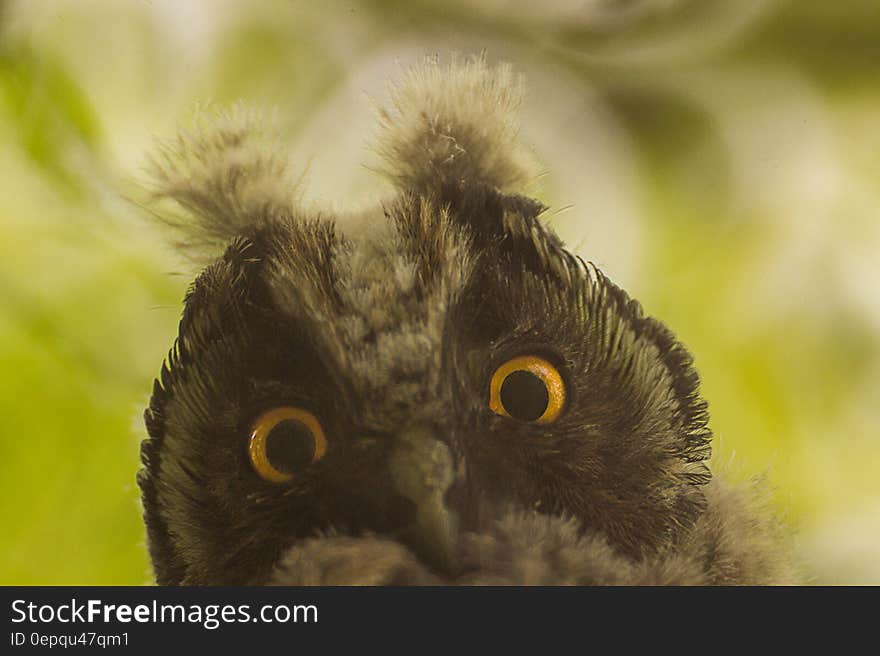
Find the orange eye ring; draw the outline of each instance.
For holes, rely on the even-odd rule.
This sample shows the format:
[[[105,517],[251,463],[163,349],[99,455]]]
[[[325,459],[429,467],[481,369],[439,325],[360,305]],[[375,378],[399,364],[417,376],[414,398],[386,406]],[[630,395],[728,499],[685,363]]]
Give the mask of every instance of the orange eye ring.
[[[508,360],[496,369],[490,381],[490,392],[489,407],[495,414],[531,423],[547,425],[556,421],[565,407],[566,397],[566,388],[561,375],[555,366],[541,357],[529,355],[523,355]],[[513,406],[516,401],[525,401],[522,405],[515,408]]]
[[[291,481],[294,477],[293,471],[284,471],[273,465],[269,455],[269,437],[275,429],[286,422],[292,422],[297,429],[297,435],[301,442],[311,440],[311,444],[301,444],[297,446],[311,447],[311,458],[306,464],[313,464],[323,458],[327,449],[326,436],[320,422],[314,414],[301,408],[283,406],[268,411],[259,416],[253,424],[248,446],[248,452],[251,463],[257,474],[266,481],[274,483],[283,483]]]

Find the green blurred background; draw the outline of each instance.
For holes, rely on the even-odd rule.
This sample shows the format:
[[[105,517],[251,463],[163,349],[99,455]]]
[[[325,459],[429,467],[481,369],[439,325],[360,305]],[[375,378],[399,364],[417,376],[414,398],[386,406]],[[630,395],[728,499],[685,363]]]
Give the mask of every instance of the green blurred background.
[[[796,528],[798,549],[816,583],[880,583],[880,60],[880,6],[874,1],[690,0],[405,1],[337,2],[173,0],[0,1],[0,522],[0,584],[140,584],[150,581],[135,480],[142,411],[159,365],[175,334],[182,296],[192,274],[167,246],[161,231],[122,199],[138,176],[156,136],[169,136],[199,102],[242,100],[275,108],[295,161],[308,169],[308,199],[347,209],[380,197],[385,188],[369,172],[370,97],[382,98],[384,81],[427,54],[486,51],[490,61],[510,60],[529,77],[522,134],[548,170],[535,192],[555,209],[549,220],[568,243],[619,282],[678,333],[695,355],[712,413],[717,465],[736,478],[767,472],[779,507]]]

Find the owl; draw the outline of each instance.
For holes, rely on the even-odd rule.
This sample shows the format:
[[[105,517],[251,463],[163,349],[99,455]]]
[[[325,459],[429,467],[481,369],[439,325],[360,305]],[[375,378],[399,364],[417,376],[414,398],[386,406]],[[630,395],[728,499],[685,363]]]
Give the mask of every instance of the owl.
[[[541,218],[546,206],[520,192],[536,176],[530,152],[518,139],[517,114],[524,82],[508,65],[490,66],[483,57],[429,62],[413,68],[395,85],[379,115],[374,149],[395,192],[377,207],[343,219],[304,204],[281,148],[255,116],[242,108],[207,120],[160,147],[152,160],[150,189],[154,212],[171,226],[180,249],[205,265],[186,293],[178,335],[151,393],[138,477],[155,581],[164,585],[483,585],[776,584],[796,581],[786,531],[754,485],[727,485],[708,469],[711,433],[692,358],[673,333],[597,269],[569,251]]]

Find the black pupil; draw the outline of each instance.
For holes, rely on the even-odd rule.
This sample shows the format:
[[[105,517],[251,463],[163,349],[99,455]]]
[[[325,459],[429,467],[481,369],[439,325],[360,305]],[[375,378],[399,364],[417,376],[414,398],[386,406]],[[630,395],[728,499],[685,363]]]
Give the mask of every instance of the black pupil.
[[[301,422],[294,420],[284,420],[272,428],[267,437],[266,444],[266,455],[270,464],[277,470],[286,474],[290,474],[301,471],[311,463],[314,457],[315,449],[315,442],[311,431]]]
[[[504,408],[511,417],[524,421],[535,421],[543,415],[549,405],[549,395],[546,385],[537,375],[528,371],[520,370],[513,372],[506,377],[501,386],[500,393],[500,399]]]

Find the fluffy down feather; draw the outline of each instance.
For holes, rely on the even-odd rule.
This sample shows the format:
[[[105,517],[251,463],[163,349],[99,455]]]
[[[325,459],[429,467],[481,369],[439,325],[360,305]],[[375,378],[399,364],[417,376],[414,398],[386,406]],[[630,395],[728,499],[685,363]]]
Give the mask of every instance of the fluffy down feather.
[[[440,576],[425,567],[413,553],[395,541],[373,536],[358,538],[330,535],[306,541],[290,549],[280,563],[272,579],[273,585],[614,585],[792,585],[802,580],[791,556],[791,543],[776,515],[768,508],[764,483],[759,479],[737,488],[716,479],[705,486],[709,507],[682,543],[641,559],[628,558],[612,547],[600,533],[582,530],[578,522],[570,518],[550,516],[533,512],[511,512],[498,519],[487,532],[464,535],[461,546],[461,574],[454,577]]]
[[[300,179],[293,176],[278,136],[270,127],[266,118],[240,104],[228,110],[199,109],[191,129],[181,129],[174,140],[161,143],[146,168],[151,182],[147,186],[148,196],[145,203],[157,217],[174,229],[177,237],[175,244],[184,254],[197,261],[214,259],[233,239],[276,223],[286,223],[295,219]]]
[[[483,183],[507,192],[531,181],[536,175],[534,159],[518,138],[518,112],[524,93],[523,79],[507,64],[489,67],[483,58],[472,57],[462,61],[454,57],[445,67],[434,59],[414,68],[398,83],[389,87],[390,105],[379,110],[380,128],[376,149],[386,162],[382,171],[402,189],[424,191],[451,182]]]

